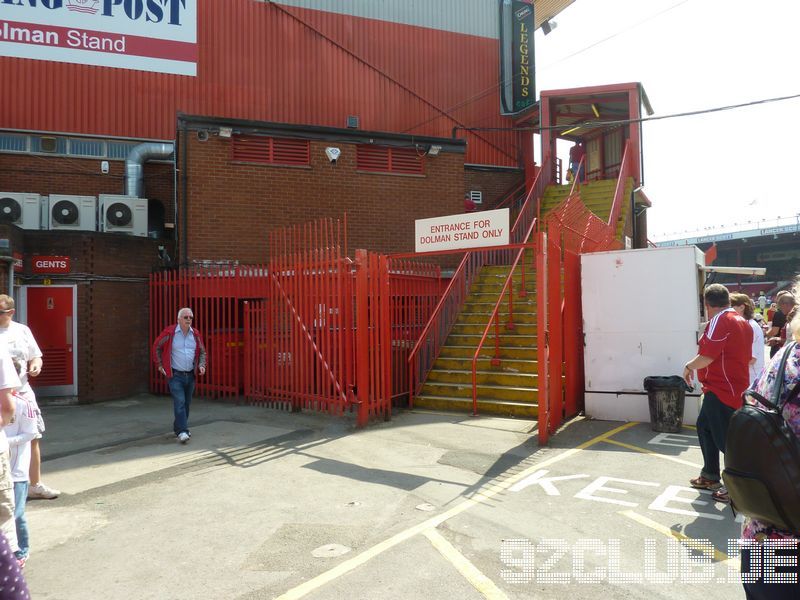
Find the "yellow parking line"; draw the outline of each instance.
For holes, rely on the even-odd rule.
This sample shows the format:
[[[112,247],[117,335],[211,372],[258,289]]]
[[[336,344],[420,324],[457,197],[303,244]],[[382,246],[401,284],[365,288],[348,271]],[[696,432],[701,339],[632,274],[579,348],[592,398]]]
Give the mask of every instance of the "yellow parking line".
[[[645,448],[609,439],[607,439],[602,442],[615,445],[638,452],[655,456],[681,464],[698,468],[696,469],[701,469],[702,465],[660,453]]]
[[[689,547],[703,552],[707,551],[707,547],[700,544],[697,540],[660,524],[642,515],[631,510],[626,510],[618,513],[662,534],[668,537],[676,539],[682,542]],[[735,565],[736,561],[726,554],[713,547],[713,557],[715,561],[731,564]]]
[[[542,468],[571,457],[588,447],[606,440],[620,432],[640,424],[636,422],[628,422],[575,447],[534,465],[498,483],[489,485],[449,510],[410,528],[400,532],[376,545],[286,592],[275,600],[295,600],[348,573],[375,557],[412,537],[429,529],[435,528],[442,523],[478,504],[486,501]]]
[[[465,577],[476,590],[489,600],[508,600],[508,597],[496,586],[492,580],[487,577],[481,572],[464,556],[435,529],[429,529],[423,532],[440,554],[445,558]]]

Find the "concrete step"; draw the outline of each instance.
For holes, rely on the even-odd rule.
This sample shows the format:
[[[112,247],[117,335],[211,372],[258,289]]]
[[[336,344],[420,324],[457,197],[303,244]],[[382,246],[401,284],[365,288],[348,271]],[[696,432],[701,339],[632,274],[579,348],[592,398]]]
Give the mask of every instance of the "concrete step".
[[[456,324],[476,324],[485,326],[488,322],[491,310],[493,310],[493,306],[487,306],[486,311],[482,312],[467,313],[462,311],[457,319]],[[518,311],[515,302],[514,311],[514,322],[522,324],[537,324],[536,312],[524,312]],[[507,322],[508,312],[506,303],[498,313],[501,318],[501,322]]]
[[[535,419],[538,415],[538,404],[524,403],[508,401],[485,400],[478,398],[477,409],[479,415],[491,415],[520,418]],[[414,399],[414,408],[449,411],[471,414],[473,410],[472,398],[445,397],[420,395]]]
[[[476,370],[476,380],[479,386],[487,385],[520,388],[537,388],[538,375],[530,373],[521,373],[487,370]],[[426,383],[450,383],[471,386],[472,378],[471,365],[469,369],[444,369],[434,368],[429,374]]]
[[[502,338],[510,334],[535,336],[537,332],[537,327],[536,323],[524,323],[515,319],[513,328],[509,328],[507,316],[500,318],[499,328],[501,337]],[[485,321],[483,324],[475,323],[456,323],[452,329],[450,335],[471,335],[482,336],[487,324]]]
[[[536,348],[537,340],[537,335],[531,335],[517,334],[507,331],[503,331],[500,337],[500,345],[506,347]],[[455,334],[451,333],[446,340],[445,346],[453,345],[454,346],[463,346],[477,348],[481,338],[481,334]],[[489,345],[491,341],[488,337],[485,345]]]
[[[496,295],[491,298],[487,297],[484,302],[472,302],[466,303],[462,310],[462,314],[466,313],[467,315],[482,314],[487,318],[481,321],[477,319],[472,319],[469,321],[463,321],[459,318],[456,322],[463,323],[471,322],[474,323],[487,323],[489,317],[495,308],[497,302],[498,296]],[[513,297],[513,313],[516,321],[516,315],[526,315],[529,317],[535,317],[537,309],[536,303],[528,302],[529,296],[525,298]],[[502,300],[498,308],[499,315],[509,315],[507,294]],[[520,321],[530,323],[535,322],[535,318],[528,318],[523,317]]]
[[[494,292],[479,290],[481,291],[475,291],[465,300],[465,310],[467,306],[490,305],[489,312],[493,309],[499,297],[499,290]],[[528,293],[523,299],[515,293],[514,302],[514,309],[517,310],[517,303],[521,307],[526,306],[535,309],[537,301],[537,295],[534,293]],[[469,312],[478,312],[482,309],[469,310]]]
[[[474,282],[470,290],[470,295],[475,294],[483,294],[492,293],[499,294],[503,289],[507,279],[499,279],[495,281],[490,281]],[[536,290],[535,273],[526,274],[526,279],[524,288],[527,294],[535,294]],[[511,281],[511,287],[514,291],[516,295],[521,293],[522,284],[521,279]]]
[[[496,367],[491,364],[492,359],[488,358],[479,358],[476,364],[477,368],[482,371],[536,374],[538,362],[535,360],[513,359],[506,358],[501,360],[501,364]],[[440,356],[434,364],[434,369],[457,370],[471,371],[472,365],[472,356],[466,357],[442,357]]]
[[[536,360],[537,356],[537,347],[524,347],[501,345],[500,350],[501,359],[526,360]],[[471,359],[475,354],[476,346],[456,345],[449,345],[442,347],[440,353],[440,358],[467,358]],[[485,344],[481,351],[480,356],[484,358],[492,358],[494,355],[494,346]]]
[[[500,277],[504,280],[506,279],[511,267],[509,264],[505,266],[488,266],[482,267],[479,275],[476,281],[480,281],[486,279],[490,279],[496,277]],[[529,259],[526,265],[526,279],[527,277],[528,267],[534,266],[530,260],[532,253],[528,250],[525,251]],[[521,267],[519,264],[515,271],[514,276],[515,281],[521,279]]]
[[[477,389],[478,398],[485,400],[508,400],[516,402],[534,404],[537,399],[538,390],[531,387],[515,387],[503,385],[483,384],[478,384]],[[431,396],[464,398],[472,399],[472,384],[458,383],[434,382],[429,380],[422,386],[421,395]]]

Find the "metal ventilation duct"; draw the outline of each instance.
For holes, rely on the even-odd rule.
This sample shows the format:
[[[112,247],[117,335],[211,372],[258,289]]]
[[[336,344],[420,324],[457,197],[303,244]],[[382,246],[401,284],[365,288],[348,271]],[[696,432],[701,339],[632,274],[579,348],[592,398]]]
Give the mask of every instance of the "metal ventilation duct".
[[[125,170],[126,174],[125,183],[125,195],[133,197],[143,197],[143,173],[144,163],[149,160],[158,159],[168,159],[174,154],[174,144],[170,143],[149,142],[140,144],[134,147],[129,154],[126,160]]]

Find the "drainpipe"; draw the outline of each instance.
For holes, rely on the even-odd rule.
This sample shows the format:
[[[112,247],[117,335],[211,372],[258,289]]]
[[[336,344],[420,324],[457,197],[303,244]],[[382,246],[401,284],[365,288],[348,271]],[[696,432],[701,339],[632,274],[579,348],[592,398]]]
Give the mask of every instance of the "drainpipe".
[[[183,210],[181,215],[182,219],[182,227],[178,237],[181,249],[180,254],[180,263],[188,267],[188,168],[188,150],[189,146],[188,139],[188,135],[189,129],[184,122],[182,141],[182,165],[181,169],[182,185],[183,192],[182,196]]]
[[[174,154],[174,143],[147,142],[135,146],[128,155],[125,166],[125,195],[139,198],[143,197],[143,173],[144,163],[149,160],[158,159],[168,159]]]
[[[8,263],[8,291],[7,293],[9,297],[14,298],[14,262],[13,257]]]

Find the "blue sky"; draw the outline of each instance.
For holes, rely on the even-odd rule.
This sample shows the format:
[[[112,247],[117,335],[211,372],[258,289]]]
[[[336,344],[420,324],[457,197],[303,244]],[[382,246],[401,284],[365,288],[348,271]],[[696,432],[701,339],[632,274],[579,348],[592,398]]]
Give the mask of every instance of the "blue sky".
[[[800,1],[780,0],[756,3],[739,0],[578,0],[555,19],[559,26],[548,36],[536,33],[537,87],[541,90],[636,81],[643,83],[657,116],[800,93],[800,73],[797,28],[800,18]],[[656,240],[686,237],[696,231],[712,233],[723,228],[744,228],[760,219],[795,218],[800,212],[800,200],[794,183],[800,135],[800,99],[705,115],[644,123],[645,190],[655,206],[648,213],[649,238]]]

